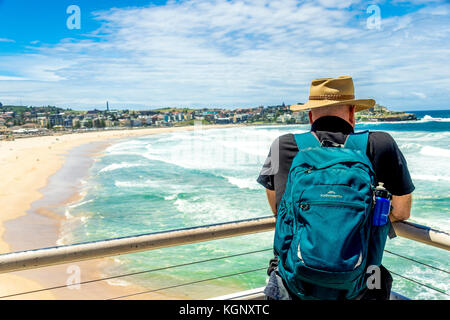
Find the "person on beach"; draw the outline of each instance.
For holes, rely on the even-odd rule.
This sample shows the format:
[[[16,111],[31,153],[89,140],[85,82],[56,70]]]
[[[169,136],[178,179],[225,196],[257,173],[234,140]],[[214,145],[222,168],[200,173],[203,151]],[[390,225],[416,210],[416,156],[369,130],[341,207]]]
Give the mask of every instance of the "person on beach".
[[[355,119],[355,112],[371,108],[375,105],[375,101],[371,99],[355,99],[353,80],[350,76],[343,76],[336,78],[328,78],[316,79],[312,81],[309,100],[303,105],[294,105],[290,107],[292,111],[309,110],[310,131],[319,142],[321,147],[332,149],[343,147],[349,137],[354,135]],[[415,188],[411,179],[405,158],[392,137],[387,132],[368,132],[366,154],[371,163],[377,182],[384,182],[384,187],[392,194],[391,209],[389,216],[391,221],[405,220],[409,218],[412,200],[411,194]],[[257,180],[266,190],[267,198],[271,209],[277,220],[277,229],[281,219],[277,216],[286,188],[292,163],[297,154],[304,146],[298,145],[298,139],[292,134],[287,134],[279,137],[272,143],[268,156]],[[309,297],[307,288],[313,285],[304,280],[306,275],[298,275],[300,280],[296,280],[296,289],[299,285],[304,289],[301,296],[293,292],[287,284],[287,277],[279,273],[280,259],[275,252],[275,258],[271,260],[267,273],[270,277],[265,292],[267,299],[304,299]],[[367,285],[354,299],[389,299],[392,282],[392,277],[384,267],[380,264],[381,276],[381,285],[372,290],[367,290]],[[303,243],[299,240],[296,259],[298,263],[308,264],[303,258],[300,251]],[[395,235],[392,227],[389,223],[390,228],[389,233],[390,237]],[[338,298],[346,297],[336,289]],[[325,216],[329,212],[325,209],[321,213]],[[340,225],[335,225],[335,231],[340,230]],[[339,196],[334,194],[324,196]],[[284,246],[291,245],[285,242]]]

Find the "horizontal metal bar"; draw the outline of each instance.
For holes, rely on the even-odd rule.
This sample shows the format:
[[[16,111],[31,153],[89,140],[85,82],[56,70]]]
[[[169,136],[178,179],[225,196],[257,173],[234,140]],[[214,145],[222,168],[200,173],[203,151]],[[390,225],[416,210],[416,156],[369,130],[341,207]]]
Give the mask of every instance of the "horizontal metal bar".
[[[48,266],[75,262],[130,253],[139,252],[181,245],[239,236],[273,230],[275,223],[275,218],[271,217],[265,217],[211,225],[167,231],[112,239],[71,245],[24,251],[4,254],[0,255],[0,273],[17,271],[38,268]]]
[[[394,228],[397,235],[405,238],[443,249],[450,250],[450,236],[447,232],[440,231],[426,226],[404,221],[393,223]]]
[[[9,253],[0,255],[0,273],[17,271],[75,262],[136,252],[140,252],[181,245],[264,232],[273,230],[276,222],[274,217],[259,218],[181,229],[112,239],[71,245]],[[446,233],[423,226],[406,222],[395,222],[394,226],[396,233],[400,236],[448,250],[450,249],[450,235]]]

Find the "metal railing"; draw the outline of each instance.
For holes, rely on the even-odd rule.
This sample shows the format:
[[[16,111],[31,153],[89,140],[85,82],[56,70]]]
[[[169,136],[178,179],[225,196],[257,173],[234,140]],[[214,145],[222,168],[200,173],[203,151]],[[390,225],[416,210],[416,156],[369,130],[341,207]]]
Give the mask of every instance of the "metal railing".
[[[173,230],[111,239],[77,244],[9,253],[0,255],[0,273],[12,272],[80,261],[120,255],[130,253],[146,251],[175,246],[226,238],[274,230],[275,222],[275,218],[271,217],[265,217],[218,224]]]
[[[84,243],[9,253],[0,255],[0,273],[18,271],[100,258],[120,255],[130,253],[146,251],[175,246],[220,239],[268,231],[272,231],[275,225],[275,217],[264,217],[224,223],[145,234]],[[443,249],[450,250],[450,234],[424,226],[408,222],[395,222],[393,225],[397,235]]]
[[[152,250],[181,245],[221,239],[262,232],[273,231],[276,222],[274,217],[264,217],[238,221],[152,233],[70,245],[1,254],[0,259],[0,274],[44,267],[125,254]],[[408,222],[395,222],[393,225],[397,235],[411,240],[420,242],[446,250],[450,250],[450,234],[424,226]],[[241,292],[226,296],[228,299],[257,299],[262,297],[262,291],[255,288],[249,295],[245,294],[241,297]],[[58,286],[43,289],[8,295],[0,298],[18,296],[48,290],[59,289],[66,286]],[[160,269],[154,269],[116,276],[110,278],[121,277],[156,271]],[[221,259],[221,257],[174,266],[169,268]],[[161,287],[160,289],[131,294],[128,296],[133,296],[166,289]],[[202,282],[235,275],[232,274],[194,282]],[[79,284],[84,284],[110,279],[106,278],[87,281]],[[252,252],[236,254],[235,256],[270,250],[266,249]],[[406,298],[394,293],[393,299],[401,299]],[[400,257],[420,263],[419,261],[399,255]],[[430,288],[446,295],[448,294],[434,288]],[[191,284],[191,283],[173,286],[177,287]],[[251,270],[240,273],[252,272],[257,270]],[[440,271],[448,272],[434,267]],[[395,254],[386,250],[388,253]]]

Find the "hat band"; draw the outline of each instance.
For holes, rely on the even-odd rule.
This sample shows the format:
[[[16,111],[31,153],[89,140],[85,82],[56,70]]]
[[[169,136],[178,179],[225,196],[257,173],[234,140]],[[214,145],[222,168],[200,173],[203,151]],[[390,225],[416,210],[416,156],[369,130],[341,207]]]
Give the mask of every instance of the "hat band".
[[[353,95],[349,95],[331,94],[327,94],[327,95],[309,96],[309,100],[351,100],[355,98],[355,96]]]

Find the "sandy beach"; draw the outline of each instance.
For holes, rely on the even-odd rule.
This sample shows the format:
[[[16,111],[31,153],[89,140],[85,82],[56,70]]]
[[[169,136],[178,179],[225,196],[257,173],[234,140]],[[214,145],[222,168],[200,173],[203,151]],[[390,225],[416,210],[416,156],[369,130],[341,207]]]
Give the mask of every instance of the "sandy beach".
[[[41,206],[29,214],[34,204],[43,197],[41,190],[46,187],[50,178],[62,168],[68,154],[72,149],[85,145],[83,157],[96,155],[113,142],[128,137],[140,136],[184,130],[194,130],[194,127],[169,127],[167,128],[156,128],[125,130],[115,130],[26,138],[13,141],[0,141],[0,164],[1,168],[0,191],[0,254],[12,252],[53,246],[57,245],[60,223],[65,219],[63,215],[55,213],[56,202],[51,206]],[[67,267],[63,265],[0,275],[0,296],[12,295],[18,293],[56,286],[65,284],[68,278]],[[9,297],[13,299],[106,299],[135,292],[144,291],[140,287],[111,285],[104,281],[94,283],[83,286],[79,289],[71,289],[65,288]],[[102,265],[109,262],[105,259],[77,263],[83,272],[81,281],[96,279],[102,276],[101,271]],[[136,299],[172,299],[178,297],[171,297],[159,294],[137,296]],[[77,201],[77,193],[65,191],[65,198],[60,198],[64,203]],[[219,128],[224,128],[236,125],[222,125],[218,126],[203,126],[202,129]],[[90,163],[85,163],[86,168]]]

